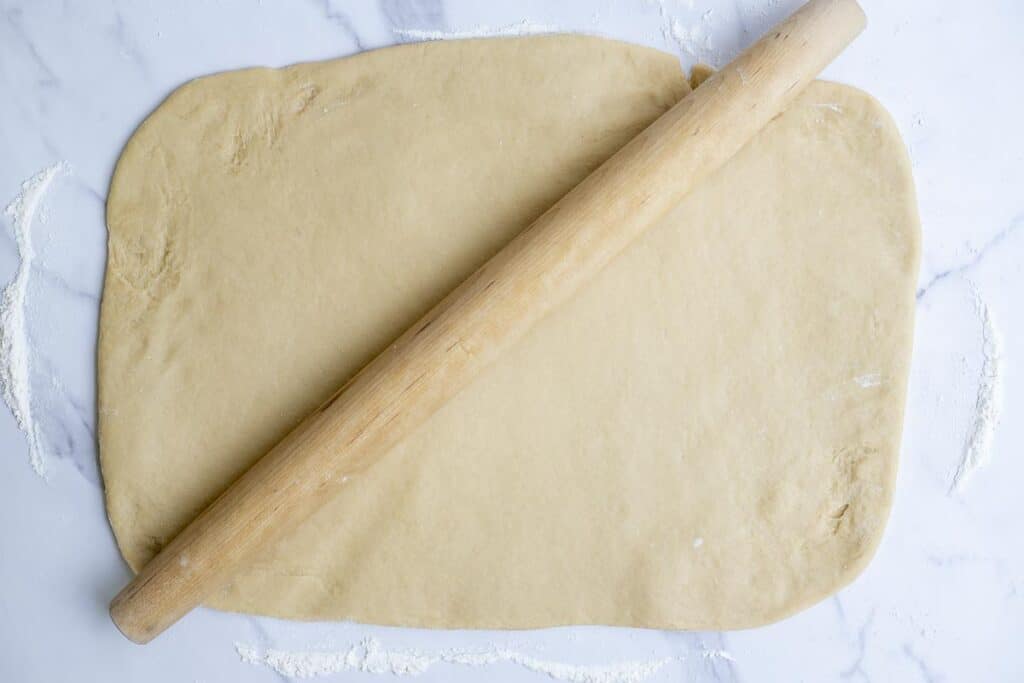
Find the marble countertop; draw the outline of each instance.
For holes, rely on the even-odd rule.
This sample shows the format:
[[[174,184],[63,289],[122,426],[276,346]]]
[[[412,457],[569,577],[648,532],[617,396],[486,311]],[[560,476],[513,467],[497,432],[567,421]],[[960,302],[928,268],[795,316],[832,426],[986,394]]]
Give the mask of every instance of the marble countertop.
[[[38,259],[27,277],[33,400],[46,477],[39,476],[30,464],[26,437],[6,410],[0,420],[0,681],[155,681],[282,680],[271,668],[241,661],[235,643],[292,650],[346,647],[373,639],[385,648],[437,651],[499,643],[544,661],[604,665],[624,660],[673,659],[644,680],[741,681],[999,681],[1024,680],[1024,525],[1018,504],[1024,472],[1024,427],[1013,408],[1024,405],[1023,309],[1013,302],[1024,286],[1024,156],[1024,97],[1011,78],[1024,64],[1024,5],[1011,0],[977,3],[952,0],[864,1],[870,28],[825,74],[870,91],[894,114],[911,152],[925,237],[910,393],[895,507],[879,553],[863,575],[836,596],[790,619],[764,628],[732,633],[685,633],[591,627],[522,632],[434,632],[343,624],[301,624],[200,610],[144,648],[122,639],[107,617],[106,604],[129,577],[104,515],[95,436],[95,338],[105,254],[104,202],[113,165],[132,129],[175,87],[198,74],[253,65],[278,65],[335,57],[439,33],[556,30],[596,33],[677,52],[686,66],[698,59],[721,64],[800,3],[796,0],[621,0],[477,3],[470,0],[331,0],[105,1],[0,0],[0,205],[18,195],[22,181],[62,160],[72,169],[54,179],[34,226]],[[993,340],[998,343],[995,407],[1001,409],[987,449],[989,460],[958,490],[951,488],[978,414],[979,386],[993,384]],[[476,668],[440,663],[416,680],[549,680],[546,675],[512,661]],[[9,224],[0,239],[0,280],[12,279],[20,261]],[[393,674],[340,673],[322,680],[382,680]]]

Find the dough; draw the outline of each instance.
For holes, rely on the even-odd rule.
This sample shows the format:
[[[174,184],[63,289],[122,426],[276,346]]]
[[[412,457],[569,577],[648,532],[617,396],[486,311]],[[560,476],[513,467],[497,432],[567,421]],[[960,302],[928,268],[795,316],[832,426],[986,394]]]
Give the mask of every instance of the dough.
[[[345,483],[331,504],[237,575],[210,603],[213,607],[293,618],[344,619],[405,626],[518,628],[587,623],[694,629],[746,628],[779,619],[824,598],[852,580],[867,563],[883,532],[894,484],[910,351],[919,236],[909,164],[894,125],[874,99],[848,87],[817,82],[728,165],[376,466]],[[99,348],[100,444],[110,520],[127,563],[137,570],[238,475],[436,301],[689,89],[674,57],[653,50],[592,37],[559,36],[407,45],[330,62],[217,74],[181,86],[138,128],[119,160],[108,200],[109,251]]]

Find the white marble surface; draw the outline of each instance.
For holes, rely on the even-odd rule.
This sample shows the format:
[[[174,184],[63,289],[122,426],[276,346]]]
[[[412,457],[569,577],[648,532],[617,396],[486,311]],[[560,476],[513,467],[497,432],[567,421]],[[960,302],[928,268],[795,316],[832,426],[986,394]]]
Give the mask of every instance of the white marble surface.
[[[438,649],[507,642],[542,659],[594,663],[681,656],[647,680],[796,681],[1024,681],[1024,524],[1021,513],[1024,377],[1021,358],[1024,311],[1014,302],[1024,286],[1024,148],[1020,131],[1024,102],[1017,83],[1024,61],[1024,5],[1017,1],[865,0],[871,27],[825,74],[872,91],[893,113],[911,150],[925,235],[912,380],[895,508],[882,547],[865,574],[839,595],[775,626],[735,633],[682,633],[587,627],[516,633],[430,632],[339,624],[298,624],[198,610],[146,648],[127,643],[107,620],[106,603],[130,575],[116,550],[104,515],[95,446],[94,358],[98,300],[104,264],[104,200],[113,164],[132,128],[176,86],[196,75],[250,65],[274,65],[339,56],[408,39],[400,30],[457,31],[522,22],[605,35],[677,51],[670,22],[710,35],[703,57],[722,62],[799,4],[799,0],[625,0],[479,3],[468,0],[433,0],[364,2],[240,0],[171,2],[0,0],[0,203],[16,196],[21,181],[54,162],[67,160],[74,173],[54,182],[38,232],[39,266],[31,273],[29,301],[35,404],[48,454],[45,481],[29,465],[26,440],[6,410],[0,418],[0,681],[163,681],[280,680],[274,672],[238,660],[234,642],[289,648],[345,647],[372,635],[391,648]],[[1003,416],[994,433],[991,462],[957,494],[949,489],[972,424],[982,359],[982,331],[974,293],[986,302],[1003,343]],[[439,664],[417,680],[545,680],[544,676],[504,662],[481,669]],[[18,264],[14,243],[7,231],[0,238],[0,279],[9,280]],[[701,656],[707,648],[728,650],[734,660]],[[358,673],[351,680],[378,680],[381,675]]]

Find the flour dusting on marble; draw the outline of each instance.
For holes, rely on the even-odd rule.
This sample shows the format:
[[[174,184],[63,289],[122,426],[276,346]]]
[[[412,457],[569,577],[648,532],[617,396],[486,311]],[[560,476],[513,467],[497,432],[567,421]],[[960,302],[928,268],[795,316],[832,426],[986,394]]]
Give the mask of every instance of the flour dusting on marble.
[[[20,429],[25,432],[28,443],[30,462],[35,472],[42,477],[46,476],[45,459],[39,425],[35,421],[32,410],[31,373],[31,361],[26,316],[26,304],[29,278],[36,256],[33,241],[33,226],[39,217],[42,201],[51,183],[58,175],[69,172],[69,165],[62,161],[41,171],[22,183],[20,192],[5,209],[5,215],[10,221],[17,248],[20,263],[14,278],[5,288],[0,303],[0,386],[4,400],[10,409]]]
[[[563,33],[567,30],[551,25],[534,23],[527,20],[524,20],[513,24],[495,27],[483,25],[464,30],[446,31],[394,28],[392,32],[401,37],[419,41],[425,41],[501,37],[506,37]]]
[[[978,384],[973,423],[958,467],[954,477],[950,492],[962,490],[971,476],[990,461],[992,440],[1002,409],[1002,339],[994,324],[987,305],[975,291],[975,306],[979,316],[982,330],[982,363]]]
[[[707,10],[702,14],[700,22],[685,24],[675,17],[671,16],[664,0],[651,0],[650,4],[656,5],[662,25],[661,32],[665,41],[673,44],[681,51],[699,62],[709,64],[713,66],[718,65],[723,61],[721,51],[714,43],[713,36],[708,27],[713,15],[713,10]],[[693,3],[688,3],[689,9],[693,7]]]
[[[703,652],[704,659],[722,659],[731,662],[735,662],[735,659],[728,651],[720,649],[708,649]]]
[[[662,30],[666,38],[671,40],[681,50],[699,61],[715,64],[719,63],[717,51],[713,46],[711,36],[702,25],[698,24],[687,26],[681,23],[678,19],[673,18],[668,20]]]
[[[630,661],[604,665],[580,665],[542,660],[520,652],[496,647],[480,650],[448,650],[437,652],[385,649],[379,641],[371,638],[344,650],[332,651],[287,651],[275,649],[261,649],[236,642],[236,650],[243,661],[267,667],[282,675],[293,678],[311,678],[345,672],[356,672],[402,676],[419,676],[436,664],[444,664],[479,667],[500,663],[512,663],[532,672],[544,674],[555,680],[571,683],[641,683],[674,659],[668,658],[645,661]]]

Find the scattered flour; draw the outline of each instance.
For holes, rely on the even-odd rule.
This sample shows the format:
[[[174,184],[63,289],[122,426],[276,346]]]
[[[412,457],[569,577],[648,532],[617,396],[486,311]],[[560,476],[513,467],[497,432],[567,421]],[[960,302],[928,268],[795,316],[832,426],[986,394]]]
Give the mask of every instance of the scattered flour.
[[[880,373],[870,373],[862,375],[853,378],[853,381],[862,388],[870,388],[880,386],[882,383],[882,378]]]
[[[756,18],[761,22],[770,25],[771,17],[772,13],[776,10],[781,0],[766,0],[768,1],[754,3],[757,5]],[[741,12],[747,15],[751,14],[751,8],[745,5],[741,7]],[[750,28],[744,28],[744,33],[749,32]]]
[[[677,48],[700,63],[705,63],[714,66],[719,65],[722,60],[721,50],[713,44],[712,36],[707,27],[713,15],[713,10],[703,12],[700,22],[687,26],[674,17],[670,15],[664,0],[655,0],[652,4],[656,4],[662,25],[661,31],[664,39],[668,42],[676,44]],[[687,6],[692,9],[693,5],[691,1]]]
[[[666,41],[674,44],[682,51],[699,62],[714,64],[721,62],[722,52],[713,43],[711,33],[706,29],[713,15],[713,10],[708,10],[703,13],[700,22],[687,26],[674,17],[670,16],[664,0],[646,0],[657,7],[662,26],[661,30],[663,37]],[[559,33],[567,33],[568,29],[548,24],[535,23],[529,20],[523,20],[518,22],[501,26],[481,25],[461,30],[428,30],[408,28],[394,28],[393,33],[400,37],[416,41],[423,41],[520,36]],[[691,10],[693,6],[692,0],[686,3]],[[595,13],[592,22],[597,20],[599,14]]]
[[[528,20],[524,20],[513,24],[495,27],[483,25],[464,30],[452,31],[435,31],[395,28],[392,32],[401,37],[419,41],[426,41],[452,39],[465,39],[510,36],[519,36],[558,33],[566,32],[564,29],[551,25],[533,23]]]
[[[975,291],[975,306],[980,319],[982,330],[982,365],[978,383],[974,420],[963,453],[961,461],[956,471],[950,491],[962,491],[968,479],[979,469],[988,463],[991,457],[991,446],[996,426],[999,420],[1002,407],[1002,340],[993,323],[988,306]]]
[[[505,662],[513,663],[532,672],[545,674],[553,679],[570,683],[639,683],[654,674],[673,659],[622,662],[608,665],[579,665],[541,660],[519,652],[501,648],[481,650],[450,650],[434,653],[403,650],[386,650],[376,639],[369,639],[342,651],[318,651],[296,652],[271,649],[261,651],[255,647],[236,643],[236,650],[243,661],[268,667],[282,675],[293,678],[309,678],[345,672],[357,672],[403,676],[416,676],[422,674],[436,664],[447,664],[478,667]]]
[[[734,663],[735,659],[728,651],[720,649],[708,649],[704,651],[703,655],[705,659],[722,659]]]
[[[29,277],[36,255],[33,244],[32,230],[48,187],[57,176],[70,171],[68,164],[62,161],[43,170],[22,183],[21,192],[5,209],[5,214],[11,224],[20,260],[14,279],[5,287],[0,304],[0,385],[3,397],[21,430],[25,432],[29,448],[30,463],[37,474],[45,478],[46,470],[40,430],[32,415],[31,365],[26,317],[26,304]]]
[[[711,51],[710,36],[704,32],[700,25],[685,27],[678,19],[670,18],[662,30],[664,35],[671,40],[682,50],[696,59],[702,60],[704,55]]]
[[[815,103],[810,106],[829,110],[839,114],[843,114],[843,108],[839,105],[835,103]]]

